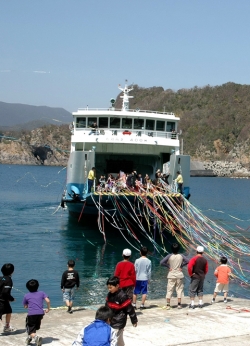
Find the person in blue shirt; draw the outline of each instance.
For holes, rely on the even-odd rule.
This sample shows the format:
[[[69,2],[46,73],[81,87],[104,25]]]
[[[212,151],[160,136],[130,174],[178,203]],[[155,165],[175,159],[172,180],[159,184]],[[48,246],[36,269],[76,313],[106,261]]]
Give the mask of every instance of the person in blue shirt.
[[[73,342],[72,346],[93,346],[91,345],[100,346],[117,346],[117,331],[110,326],[110,322],[112,318],[113,314],[111,309],[105,306],[101,306],[96,312],[95,319],[92,323],[86,326],[82,329],[78,335],[76,340]]]

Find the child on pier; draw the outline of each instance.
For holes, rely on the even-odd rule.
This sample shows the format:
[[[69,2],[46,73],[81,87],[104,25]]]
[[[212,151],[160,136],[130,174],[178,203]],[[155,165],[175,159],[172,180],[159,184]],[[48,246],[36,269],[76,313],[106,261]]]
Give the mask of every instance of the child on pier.
[[[119,285],[122,290],[126,293],[131,300],[132,302],[133,297],[133,293],[136,281],[136,277],[135,268],[133,263],[129,261],[131,254],[131,250],[129,249],[124,249],[122,254],[123,258],[123,261],[119,262],[116,266],[114,274],[114,276],[117,276],[120,280]]]
[[[105,306],[101,306],[96,312],[95,319],[92,323],[83,328],[78,335],[76,340],[73,342],[72,346],[93,345],[100,346],[104,345],[117,346],[117,337],[115,329],[110,326],[110,322],[112,318],[112,310]]]
[[[80,283],[79,276],[78,272],[74,269],[75,265],[75,261],[73,260],[69,260],[67,265],[69,269],[63,272],[61,282],[61,287],[63,294],[63,300],[65,301],[67,308],[68,306],[67,312],[71,314],[73,313],[72,309],[74,297],[75,287],[75,285],[78,290]]]
[[[217,278],[216,285],[211,303],[213,304],[217,295],[217,293],[222,292],[224,293],[224,303],[227,303],[227,298],[229,282],[229,276],[231,275],[231,271],[229,267],[227,265],[227,258],[223,256],[220,260],[221,264],[221,265],[216,268],[214,274]]]
[[[137,296],[138,294],[142,294],[142,298],[141,302],[140,309],[144,309],[145,308],[144,303],[145,305],[146,298],[148,291],[148,285],[150,281],[151,277],[151,261],[147,258],[148,248],[144,246],[144,247],[141,248],[140,253],[141,257],[135,261],[136,281],[136,285],[134,290],[133,299],[133,306],[136,310],[136,304]]]
[[[134,309],[129,298],[119,286],[119,278],[115,276],[108,279],[107,285],[109,292],[106,299],[106,306],[110,308],[113,312],[113,316],[111,320],[111,327],[118,330],[117,333],[117,346],[124,346],[123,333],[127,320],[127,315],[129,315],[132,323],[135,328],[137,325],[137,317]]]
[[[15,330],[10,324],[11,315],[12,313],[12,309],[10,303],[14,301],[15,300],[11,295],[11,291],[13,284],[12,279],[11,277],[14,271],[14,265],[10,263],[7,263],[2,266],[1,271],[3,275],[0,279],[0,319],[2,319],[2,315],[6,314],[6,323],[3,329],[3,332],[14,332]]]
[[[43,300],[45,300],[47,304],[47,308],[44,312],[48,313],[50,309],[50,301],[46,293],[42,291],[38,291],[39,283],[37,280],[31,279],[26,283],[26,287],[29,292],[24,297],[23,302],[24,308],[28,308],[28,314],[26,320],[26,327],[28,335],[26,341],[26,345],[30,344],[33,338],[37,346],[42,345],[42,337],[36,336],[36,331],[40,329],[41,323],[41,319],[42,321],[44,315],[43,304]]]

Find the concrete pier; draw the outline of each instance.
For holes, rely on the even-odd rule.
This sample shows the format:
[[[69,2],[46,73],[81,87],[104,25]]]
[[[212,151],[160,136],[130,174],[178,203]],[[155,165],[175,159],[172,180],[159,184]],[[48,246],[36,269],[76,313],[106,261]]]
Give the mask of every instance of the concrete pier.
[[[169,311],[161,308],[165,305],[165,299],[155,300],[147,300],[146,305],[147,309],[141,311],[137,308],[138,321],[138,325],[135,329],[132,325],[129,318],[124,333],[124,338],[126,346],[176,346],[181,345],[204,346],[241,346],[250,345],[250,300],[235,298],[229,298],[228,303],[224,303],[222,296],[217,297],[216,304],[210,305],[211,295],[204,296],[204,308],[189,309],[189,297],[184,297],[183,302],[182,309],[177,309],[177,299],[173,298],[171,302],[172,307]],[[54,346],[70,346],[83,326],[94,320],[95,312],[99,306],[74,307],[74,314],[68,314],[64,308],[52,309],[49,313],[44,316],[41,329],[38,334],[43,337],[43,344]],[[27,336],[25,329],[25,313],[13,314],[11,323],[17,329],[16,332],[0,334],[0,346],[16,346],[25,345],[25,340]]]

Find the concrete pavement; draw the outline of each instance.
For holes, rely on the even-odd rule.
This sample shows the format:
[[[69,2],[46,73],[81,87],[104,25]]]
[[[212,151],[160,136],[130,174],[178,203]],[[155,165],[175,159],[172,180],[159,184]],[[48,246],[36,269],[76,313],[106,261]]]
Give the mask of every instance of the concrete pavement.
[[[204,296],[204,308],[189,309],[189,297],[183,298],[183,309],[176,309],[177,299],[173,298],[171,302],[172,306],[170,310],[161,309],[165,304],[165,299],[153,300],[147,300],[146,304],[147,309],[141,311],[137,309],[138,321],[137,329],[132,326],[129,317],[124,333],[124,338],[126,346],[179,346],[183,345],[202,346],[241,346],[250,345],[250,300],[234,298],[229,298],[228,303],[223,303],[223,297],[219,295],[215,304],[211,305],[211,295]],[[41,329],[38,334],[43,337],[43,344],[52,346],[65,345],[70,346],[83,326],[94,320],[95,312],[99,306],[95,306],[75,307],[73,314],[68,314],[64,308],[52,309],[43,319]],[[18,330],[13,333],[0,334],[0,346],[16,346],[25,345],[25,340],[27,336],[25,330],[25,313],[21,313],[12,315],[12,325]]]

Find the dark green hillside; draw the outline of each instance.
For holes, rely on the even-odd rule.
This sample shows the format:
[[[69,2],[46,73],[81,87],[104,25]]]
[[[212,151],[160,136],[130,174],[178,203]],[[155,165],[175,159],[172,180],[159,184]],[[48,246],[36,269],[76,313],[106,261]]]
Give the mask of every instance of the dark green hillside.
[[[182,131],[184,142],[184,150],[186,154],[199,157],[206,152],[206,156],[213,152],[221,158],[226,155],[237,145],[249,140],[250,120],[250,85],[243,85],[232,83],[227,83],[220,86],[211,87],[209,85],[202,88],[195,87],[191,89],[182,89],[175,91],[170,89],[166,90],[160,87],[145,88],[141,88],[136,85],[132,94],[134,98],[130,100],[130,108],[149,109],[159,111],[173,112],[181,119],[179,127]],[[121,104],[121,100],[118,96],[117,103],[118,108]]]

